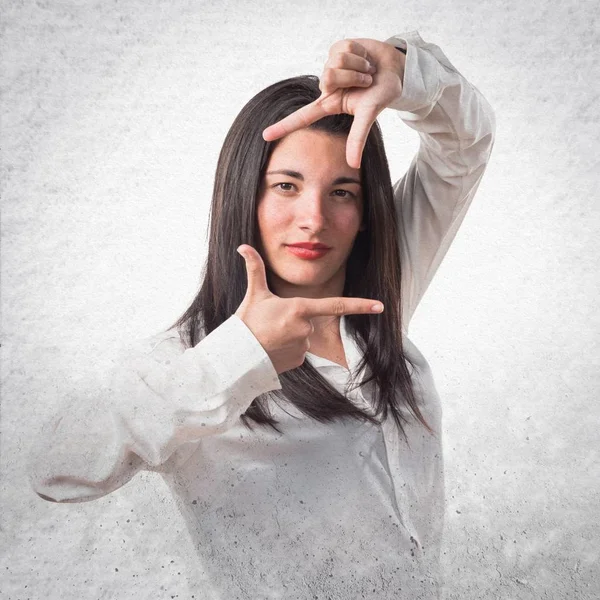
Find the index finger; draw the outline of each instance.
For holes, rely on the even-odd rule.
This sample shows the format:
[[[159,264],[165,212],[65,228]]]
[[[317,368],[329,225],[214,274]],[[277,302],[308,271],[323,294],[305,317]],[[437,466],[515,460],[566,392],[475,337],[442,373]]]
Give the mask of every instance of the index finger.
[[[262,135],[265,141],[272,141],[280,138],[292,132],[306,127],[327,115],[327,113],[321,103],[323,95],[320,98],[302,107],[276,123],[271,125],[264,130]]]
[[[339,316],[349,314],[368,314],[379,313],[383,311],[383,304],[375,300],[349,297],[333,297],[329,298],[316,299],[308,298],[301,298],[300,311],[302,315],[310,318],[320,316]]]

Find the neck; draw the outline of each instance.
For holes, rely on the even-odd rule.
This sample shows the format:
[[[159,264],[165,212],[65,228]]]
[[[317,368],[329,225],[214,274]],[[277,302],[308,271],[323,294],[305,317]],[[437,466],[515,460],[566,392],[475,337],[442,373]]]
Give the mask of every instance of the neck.
[[[324,338],[330,338],[341,339],[340,328],[340,317],[332,316],[323,316],[321,317],[316,317],[311,319],[314,328],[313,337]]]

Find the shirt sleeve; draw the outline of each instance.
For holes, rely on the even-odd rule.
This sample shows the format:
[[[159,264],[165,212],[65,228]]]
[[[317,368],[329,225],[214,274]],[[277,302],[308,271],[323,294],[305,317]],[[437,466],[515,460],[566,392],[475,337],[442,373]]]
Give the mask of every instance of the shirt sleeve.
[[[177,331],[122,345],[105,389],[89,398],[74,398],[45,426],[38,441],[33,445],[29,460],[29,480],[34,490],[42,499],[55,502],[79,502],[97,499],[124,485],[141,469],[157,471],[169,470],[177,460],[180,452],[189,454],[203,437],[220,433],[232,427],[257,396],[270,390],[281,389],[279,377],[267,353],[240,317],[233,315],[192,348],[186,348]]]
[[[389,105],[407,125],[419,133],[420,147],[407,172],[393,186],[401,256],[403,329],[406,334],[413,314],[456,235],[480,183],[489,160],[495,137],[495,117],[493,109],[481,93],[458,72],[438,46],[424,41],[416,31],[390,37],[386,43],[407,49],[402,94]]]

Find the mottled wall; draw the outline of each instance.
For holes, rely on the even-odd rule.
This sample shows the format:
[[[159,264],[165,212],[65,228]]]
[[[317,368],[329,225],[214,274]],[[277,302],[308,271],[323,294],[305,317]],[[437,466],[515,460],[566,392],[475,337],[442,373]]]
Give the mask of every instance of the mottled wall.
[[[419,0],[353,3],[343,1],[261,2],[105,1],[83,0],[23,2],[4,0],[2,7],[2,479],[2,597],[8,599],[201,598],[186,580],[190,550],[183,525],[159,476],[143,473],[116,493],[89,504],[59,505],[43,502],[30,491],[24,471],[27,452],[42,423],[67,393],[86,394],[121,340],[153,334],[176,319],[194,294],[204,257],[207,216],[217,155],[231,121],[250,97],[273,81],[301,73],[320,74],[331,43],[345,37],[385,38],[416,28],[426,40],[439,44],[457,68],[483,92],[496,110],[498,127],[493,159],[464,224],[413,320],[409,335],[430,361],[444,406],[448,504],[446,549],[447,599],[594,599],[600,591],[598,564],[600,366],[598,292],[599,218],[598,197],[598,4],[590,1],[495,2]],[[388,110],[380,116],[394,180],[403,174],[417,148],[418,136]]]

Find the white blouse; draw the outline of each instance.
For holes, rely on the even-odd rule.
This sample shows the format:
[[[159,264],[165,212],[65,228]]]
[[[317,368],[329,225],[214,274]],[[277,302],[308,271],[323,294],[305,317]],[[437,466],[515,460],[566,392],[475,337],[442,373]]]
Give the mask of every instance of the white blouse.
[[[400,436],[391,417],[381,425],[348,421],[320,425],[290,405],[270,404],[283,435],[262,426],[249,431],[239,418],[257,395],[283,387],[266,352],[243,321],[234,315],[190,349],[174,330],[128,344],[116,362],[110,388],[99,393],[97,401],[84,405],[74,402],[55,417],[31,452],[30,481],[39,497],[54,502],[90,501],[118,489],[142,469],[160,472],[175,497],[197,550],[198,574],[202,574],[205,599],[271,599],[438,598],[441,590],[440,552],[444,507],[444,490],[441,433],[441,404],[428,363],[407,336],[409,321],[448,249],[480,183],[494,143],[495,121],[493,110],[480,92],[455,69],[438,46],[426,42],[415,31],[385,40],[407,50],[402,95],[389,107],[420,136],[420,147],[406,174],[393,185],[400,235],[403,300],[403,340],[406,353],[419,368],[412,374],[422,413],[437,435],[430,435],[415,418],[406,428],[408,443]],[[361,355],[341,316],[340,333],[349,369],[308,352],[305,359],[343,393],[355,376]],[[347,394],[352,400],[369,408],[372,397],[371,383]]]

